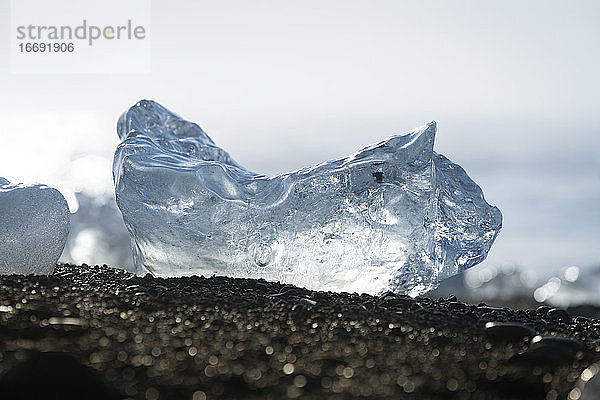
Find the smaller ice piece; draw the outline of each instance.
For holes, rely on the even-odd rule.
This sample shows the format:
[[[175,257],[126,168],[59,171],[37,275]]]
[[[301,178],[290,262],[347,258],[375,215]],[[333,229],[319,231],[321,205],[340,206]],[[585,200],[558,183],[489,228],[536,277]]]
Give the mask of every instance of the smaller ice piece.
[[[482,191],[459,166],[432,150],[437,127],[434,121],[403,135],[393,136],[346,157],[272,177],[249,171],[233,160],[226,151],[218,147],[198,125],[184,120],[155,102],[141,101],[120,117],[117,130],[121,141],[115,153],[113,169],[117,202],[131,237],[136,267],[138,274],[151,273],[158,276],[213,275],[260,278],[321,290],[379,293],[387,291],[416,295],[432,289],[443,279],[471,267],[484,259],[501,227],[502,216],[499,210],[486,202]]]
[[[70,228],[70,218],[68,206],[66,200],[58,190],[44,185],[11,184],[8,180],[0,177],[0,274],[51,274],[64,248]]]

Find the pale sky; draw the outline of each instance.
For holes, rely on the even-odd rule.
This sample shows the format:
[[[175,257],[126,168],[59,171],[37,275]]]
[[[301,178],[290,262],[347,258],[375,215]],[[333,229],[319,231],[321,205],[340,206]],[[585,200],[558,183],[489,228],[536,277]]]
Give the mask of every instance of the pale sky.
[[[522,263],[537,268],[557,268],[568,262],[587,264],[600,262],[597,249],[600,215],[594,206],[600,199],[600,94],[600,23],[600,1],[481,1],[339,1],[153,1],[151,11],[151,74],[18,75],[9,73],[9,28],[0,37],[0,128],[0,175],[15,181],[39,181],[58,185],[76,157],[92,154],[110,162],[117,140],[115,129],[118,116],[141,98],[153,99],[197,124],[240,163],[257,172],[278,173],[342,156],[390,135],[403,133],[434,118],[440,125],[435,149],[463,166],[485,192],[489,202],[498,205],[505,215],[505,227],[489,258],[492,263]],[[9,27],[9,0],[0,0],[0,26]],[[109,183],[110,171],[95,181]]]

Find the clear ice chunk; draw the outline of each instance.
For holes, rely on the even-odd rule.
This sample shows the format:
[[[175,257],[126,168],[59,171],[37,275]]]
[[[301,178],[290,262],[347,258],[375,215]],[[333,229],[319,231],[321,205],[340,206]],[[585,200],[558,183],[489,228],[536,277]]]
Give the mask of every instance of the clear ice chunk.
[[[11,184],[8,180],[0,177],[0,274],[51,274],[64,248],[69,231],[70,223],[69,209],[66,200],[58,190],[44,185]]]
[[[273,177],[264,176],[245,169],[214,143],[198,125],[186,121],[155,102],[143,100],[122,115],[118,124],[118,135],[122,141],[115,152],[113,172],[117,202],[131,237],[137,274],[151,273],[158,276],[213,275],[260,278],[321,290],[379,293],[387,291],[416,295],[432,289],[443,279],[471,267],[484,259],[501,227],[502,213],[487,203],[481,190],[458,165],[433,151],[436,123],[432,122],[402,136],[395,136],[365,148],[350,156]]]

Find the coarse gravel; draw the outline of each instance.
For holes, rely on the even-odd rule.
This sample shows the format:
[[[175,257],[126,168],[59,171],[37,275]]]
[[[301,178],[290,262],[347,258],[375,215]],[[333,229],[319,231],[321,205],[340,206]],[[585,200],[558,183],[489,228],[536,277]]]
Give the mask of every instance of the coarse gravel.
[[[0,275],[0,398],[93,399],[314,399],[563,399],[569,397],[582,371],[600,357],[600,320],[581,317],[572,318],[567,311],[547,308],[520,310],[462,303],[452,297],[435,299],[388,294],[377,296],[352,293],[319,292],[263,280],[195,276],[175,278],[138,277],[125,271],[104,266],[58,264],[52,276]]]

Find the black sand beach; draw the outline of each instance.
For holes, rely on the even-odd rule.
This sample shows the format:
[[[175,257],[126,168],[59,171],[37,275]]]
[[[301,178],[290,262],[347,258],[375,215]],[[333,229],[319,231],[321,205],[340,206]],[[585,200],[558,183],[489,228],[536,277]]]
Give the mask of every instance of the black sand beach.
[[[51,276],[0,276],[0,391],[2,398],[87,399],[131,398],[148,399],[346,399],[353,398],[376,399],[566,399],[582,371],[600,357],[600,320],[571,316],[563,310],[546,308],[519,310],[461,303],[454,298],[409,297],[389,294],[377,297],[365,295],[316,292],[262,280],[200,277],[157,279],[149,276],[142,278],[112,267],[60,265]]]

